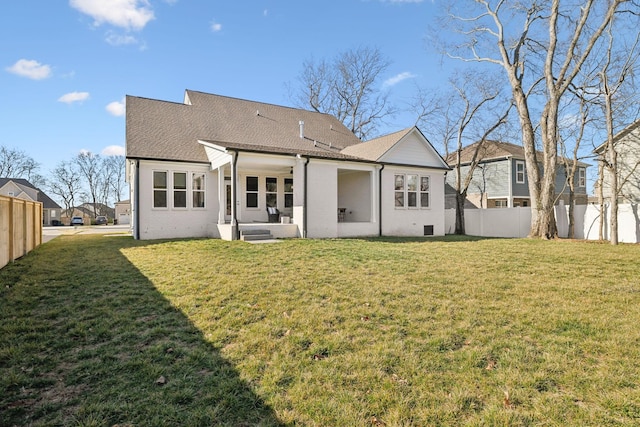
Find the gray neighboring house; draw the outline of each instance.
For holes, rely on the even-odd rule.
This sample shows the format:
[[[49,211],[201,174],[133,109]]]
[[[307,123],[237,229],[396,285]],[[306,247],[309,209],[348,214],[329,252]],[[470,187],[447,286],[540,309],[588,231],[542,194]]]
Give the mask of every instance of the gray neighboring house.
[[[619,197],[619,202],[636,204],[640,202],[640,119],[625,128],[614,136],[614,145],[618,154],[618,180],[621,187]],[[611,195],[609,184],[610,176],[609,170],[605,168],[604,173],[603,195],[605,200],[610,199]],[[604,161],[608,161],[608,154],[605,150],[605,142],[594,150],[594,153],[598,155],[600,164]]]
[[[30,183],[28,180],[20,178],[0,178],[0,195],[2,195],[19,198],[25,200],[41,202],[43,205],[43,225],[59,225],[61,220],[62,208],[45,193]]]
[[[475,171],[467,193],[466,208],[488,208],[527,207],[531,206],[527,177],[524,150],[522,146],[500,141],[487,141],[478,156],[482,159]],[[576,175],[575,204],[587,204],[586,169],[589,165],[579,161]],[[564,166],[559,159],[556,175],[555,186],[557,194],[557,204],[561,200],[568,204],[569,198],[569,188],[566,184],[566,175]],[[456,177],[455,170],[447,173],[445,192],[445,204],[448,209],[455,208],[455,183]],[[473,154],[478,142],[463,148],[461,155],[461,169],[463,180],[469,168]],[[451,153],[446,160],[450,167],[455,167],[456,161],[456,153]]]

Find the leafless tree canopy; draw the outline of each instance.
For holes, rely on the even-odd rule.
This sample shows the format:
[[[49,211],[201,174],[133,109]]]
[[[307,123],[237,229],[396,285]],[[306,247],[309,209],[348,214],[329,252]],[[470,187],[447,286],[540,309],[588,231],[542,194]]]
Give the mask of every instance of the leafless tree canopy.
[[[4,146],[0,146],[0,177],[13,178],[20,178],[25,179],[37,187],[43,185],[44,181],[43,177],[39,174],[40,166],[34,159],[21,150],[9,148]]]
[[[293,95],[295,103],[302,108],[310,108],[318,112],[333,114],[362,140],[374,136],[377,126],[386,118],[395,112],[388,102],[387,93],[380,90],[382,86],[380,80],[390,64],[378,49],[363,47],[341,53],[331,60],[323,59],[319,61],[309,59],[304,62],[298,78],[298,88]]]
[[[443,49],[449,56],[466,62],[487,63],[499,66],[511,90],[522,130],[522,141],[525,153],[530,196],[534,212],[530,235],[534,237],[551,238],[557,236],[554,212],[560,109],[564,98],[589,58],[598,53],[603,34],[616,15],[637,10],[638,2],[630,0],[613,0],[605,2],[596,0],[576,1],[544,0],[510,1],[502,0],[450,1],[446,22],[449,38],[443,37]],[[542,158],[537,157],[536,146],[542,148]]]

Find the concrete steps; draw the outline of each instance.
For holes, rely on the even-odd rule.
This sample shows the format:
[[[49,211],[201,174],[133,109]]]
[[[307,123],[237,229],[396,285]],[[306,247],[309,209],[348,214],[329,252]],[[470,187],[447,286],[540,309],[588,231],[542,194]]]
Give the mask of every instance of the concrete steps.
[[[273,237],[269,230],[249,229],[251,230],[240,230],[240,240],[244,241],[269,240],[274,238]]]

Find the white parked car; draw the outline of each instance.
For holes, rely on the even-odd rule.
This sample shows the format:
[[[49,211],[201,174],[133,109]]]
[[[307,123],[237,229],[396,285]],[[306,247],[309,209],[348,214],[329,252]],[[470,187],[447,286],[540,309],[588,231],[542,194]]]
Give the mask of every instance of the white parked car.
[[[84,225],[83,217],[79,216],[73,216],[70,223],[71,226],[80,225]]]

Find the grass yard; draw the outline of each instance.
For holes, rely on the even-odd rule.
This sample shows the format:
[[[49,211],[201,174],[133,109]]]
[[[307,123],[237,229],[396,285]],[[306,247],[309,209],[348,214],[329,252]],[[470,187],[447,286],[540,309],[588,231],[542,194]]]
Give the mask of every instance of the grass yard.
[[[640,422],[640,245],[611,245],[585,242],[456,238],[433,239],[295,240],[259,245],[216,240],[134,241],[129,237],[63,236],[51,241],[0,272],[0,425],[139,426],[279,426],[290,425],[313,426],[638,426]]]

